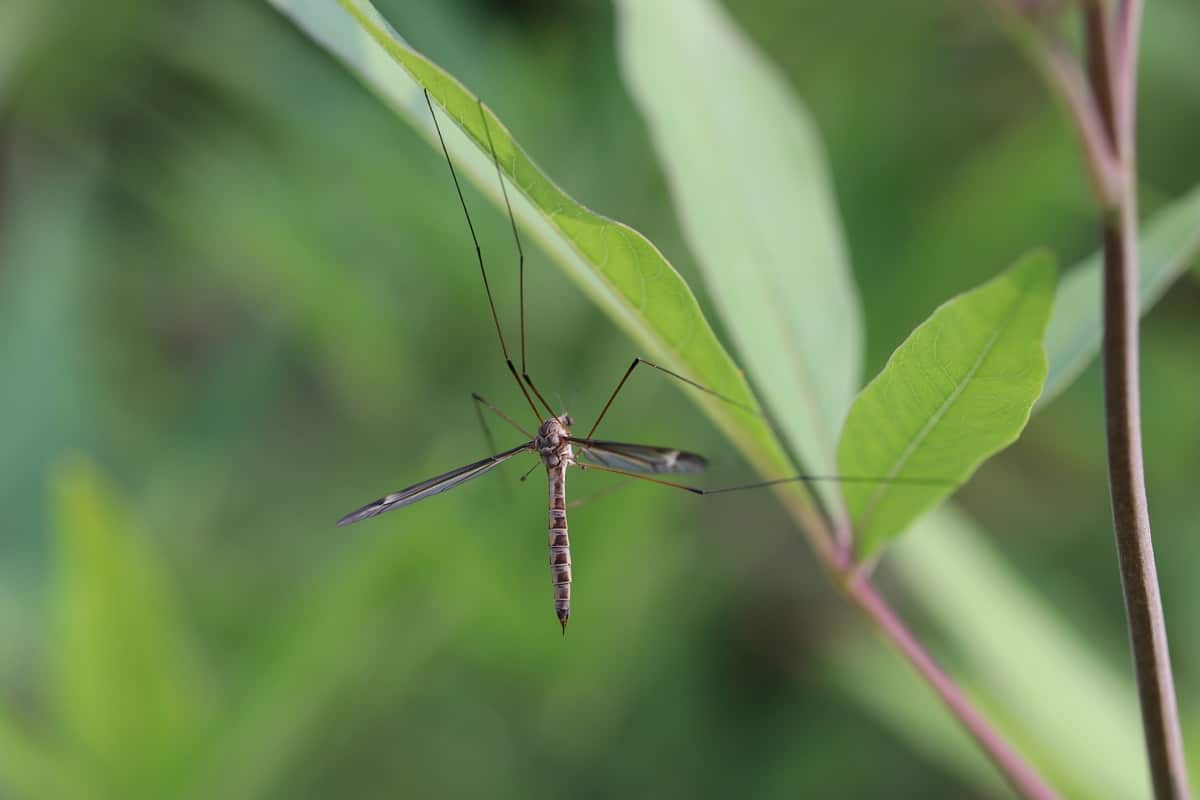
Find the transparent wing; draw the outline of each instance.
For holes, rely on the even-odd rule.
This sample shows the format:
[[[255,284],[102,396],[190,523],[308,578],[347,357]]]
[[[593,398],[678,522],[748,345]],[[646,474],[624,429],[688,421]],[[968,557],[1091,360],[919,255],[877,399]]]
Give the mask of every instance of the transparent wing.
[[[578,446],[581,455],[585,460],[601,466],[640,473],[691,473],[703,471],[707,466],[707,461],[703,456],[674,448],[604,441],[572,439],[572,443]]]
[[[410,505],[431,496],[444,492],[485,473],[517,454],[533,450],[533,442],[528,442],[515,448],[426,480],[385,496],[346,515],[336,523],[339,527],[363,520],[394,509]]]

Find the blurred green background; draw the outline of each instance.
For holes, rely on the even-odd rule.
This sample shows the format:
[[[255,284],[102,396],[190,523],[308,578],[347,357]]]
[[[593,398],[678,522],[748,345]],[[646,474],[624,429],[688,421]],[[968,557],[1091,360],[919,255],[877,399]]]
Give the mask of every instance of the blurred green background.
[[[927,754],[919,729],[884,725],[827,658],[875,635],[828,587],[795,529],[766,496],[691,497],[640,485],[572,512],[576,582],[570,635],[558,636],[546,567],[544,484],[513,465],[453,493],[368,524],[334,530],[339,515],[385,492],[482,456],[487,448],[469,397],[474,390],[520,413],[491,329],[467,234],[442,158],[285,19],[262,3],[7,0],[0,16],[0,797],[219,797],[1004,796],[994,781]],[[1068,124],[982,5],[944,0],[783,4],[742,0],[725,5],[809,104],[825,141],[867,317],[867,375],[941,301],[988,278],[1030,246],[1047,244],[1069,265],[1093,251],[1096,225]],[[708,302],[679,232],[649,141],[615,66],[612,10],[605,2],[483,1],[377,3],[396,30],[484,98],[549,175],[580,201],[647,234]],[[1083,636],[1133,697],[1107,501],[1099,375],[1095,367],[1033,420],[1019,444],[988,464],[958,495],[1035,594]],[[1200,503],[1193,485],[1200,462],[1200,284],[1185,277],[1146,318],[1143,372],[1147,477],[1176,676],[1186,720],[1199,720]],[[1139,135],[1144,207],[1148,212],[1200,182],[1199,8],[1186,0],[1158,0],[1146,12]],[[632,344],[538,252],[530,252],[530,367],[553,401],[590,420],[633,355]],[[653,375],[637,376],[608,420],[607,436],[683,445],[713,458],[710,486],[746,480],[749,471],[677,388]],[[515,336],[515,257],[505,217],[467,188],[506,324]],[[872,658],[854,680],[886,685],[903,666]],[[913,622],[953,670],[956,651],[910,607]],[[594,474],[572,477],[575,497],[612,485]],[[497,445],[516,444],[500,423]]]

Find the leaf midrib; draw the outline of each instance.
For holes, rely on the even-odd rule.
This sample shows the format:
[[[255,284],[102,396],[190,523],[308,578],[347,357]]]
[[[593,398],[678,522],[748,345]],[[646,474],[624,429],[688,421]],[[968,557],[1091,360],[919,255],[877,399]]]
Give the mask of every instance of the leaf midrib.
[[[794,366],[793,381],[800,391],[800,401],[818,422],[814,427],[816,433],[821,439],[820,445],[825,463],[836,463],[837,450],[833,432],[824,422],[828,419],[824,402],[816,388],[817,384],[804,348],[792,322],[776,301],[780,295],[768,289],[765,293],[768,300],[766,306],[775,326],[780,330],[781,340],[797,355],[791,360]],[[757,219],[749,219],[740,213],[745,204],[739,202],[737,206],[742,229],[753,247],[761,251],[770,249],[761,244],[766,238]],[[696,127],[700,136],[708,142],[710,151],[717,152],[716,140],[710,133],[720,126],[711,124]],[[726,176],[726,183],[741,188],[740,176],[729,173],[723,160],[717,159],[712,167]],[[768,258],[763,261],[768,266],[760,273],[766,282],[777,283],[779,279],[778,270],[773,259]],[[803,464],[802,452],[785,432],[785,449]],[[701,113],[711,112],[711,104],[698,103]],[[774,402],[767,391],[767,405],[773,408]],[[694,94],[695,82],[688,82],[688,89]]]
[[[917,449],[929,436],[965,391],[1001,336],[1009,327],[1026,300],[1029,293],[1027,286],[1017,301],[988,340],[968,371],[947,398],[942,402],[919,432],[912,439],[885,477],[887,481],[892,481],[902,471]],[[884,495],[889,489],[889,483],[881,482],[871,495],[856,526],[856,530],[866,530],[871,517],[875,512]],[[936,354],[936,340],[933,350]]]

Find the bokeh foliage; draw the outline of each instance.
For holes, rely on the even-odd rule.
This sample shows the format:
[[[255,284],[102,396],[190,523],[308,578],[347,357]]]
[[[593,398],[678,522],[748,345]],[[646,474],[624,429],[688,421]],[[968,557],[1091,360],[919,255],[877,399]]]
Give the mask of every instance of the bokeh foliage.
[[[781,511],[753,496],[707,506],[640,487],[574,512],[578,610],[566,647],[554,631],[545,567],[543,494],[508,470],[368,529],[333,532],[332,519],[369,497],[474,457],[484,447],[470,410],[471,389],[513,408],[449,179],[437,155],[266,5],[127,1],[84,7],[19,1],[0,8],[2,129],[0,239],[0,609],[1,779],[15,797],[97,793],[112,785],[153,796],[165,780],[207,797],[616,794],[959,793],[990,780],[902,724],[893,738],[854,686],[890,685],[898,665],[872,659],[835,671],[830,661],[873,635],[837,605]],[[867,321],[866,374],[874,374],[898,342],[948,296],[980,283],[1033,244],[1050,245],[1072,264],[1095,250],[1086,188],[1068,131],[1036,82],[978,7],[956,3],[780,8],[748,1],[729,8],[807,102],[825,142]],[[690,279],[695,278],[645,132],[619,80],[610,10],[594,4],[380,3],[389,21],[494,106],[545,171],[588,205],[644,231]],[[961,497],[997,540],[983,558],[1026,576],[1003,610],[980,602],[980,630],[1023,601],[1055,607],[1106,674],[1128,675],[1108,523],[1097,377],[1094,369],[1036,416],[1022,443],[983,469]],[[1186,635],[1200,602],[1191,574],[1200,519],[1190,478],[1198,464],[1196,285],[1181,282],[1147,318],[1143,381],[1150,492],[1184,714],[1195,714],[1200,643]],[[1200,118],[1191,54],[1200,17],[1189,3],[1151,3],[1146,28],[1141,134],[1147,210],[1192,188],[1200,172],[1188,135]],[[592,415],[632,354],[632,344],[537,254],[530,356],[578,417]],[[148,686],[115,707],[110,696],[62,704],[114,666],[87,649],[113,643],[60,621],[80,570],[110,569],[151,590],[133,617],[111,610],[143,645],[114,650]],[[673,388],[646,378],[612,422],[622,438],[672,441],[717,457],[716,484],[746,475],[730,447]],[[127,744],[120,774],[95,774],[80,714],[119,714],[99,742]],[[504,219],[469,191],[490,263],[516,265]],[[929,623],[936,650],[955,671],[985,676],[989,661]],[[184,730],[195,737],[179,756],[170,733],[144,748],[145,731]],[[1127,704],[1129,681],[1101,682],[1108,702]],[[514,329],[515,277],[497,278]],[[918,593],[917,622],[939,619]],[[71,692],[57,659],[74,654]],[[935,547],[916,566],[941,574]],[[1021,637],[999,636],[1017,655]]]

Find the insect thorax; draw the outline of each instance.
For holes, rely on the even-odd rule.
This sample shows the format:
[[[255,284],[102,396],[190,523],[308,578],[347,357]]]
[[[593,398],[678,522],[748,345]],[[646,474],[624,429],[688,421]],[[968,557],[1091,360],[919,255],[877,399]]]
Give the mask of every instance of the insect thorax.
[[[569,439],[570,433],[569,426],[573,421],[569,415],[565,414],[545,420],[540,427],[534,441],[534,445],[541,457],[544,464],[548,467],[557,467],[564,461],[568,463],[573,462],[573,452]]]

